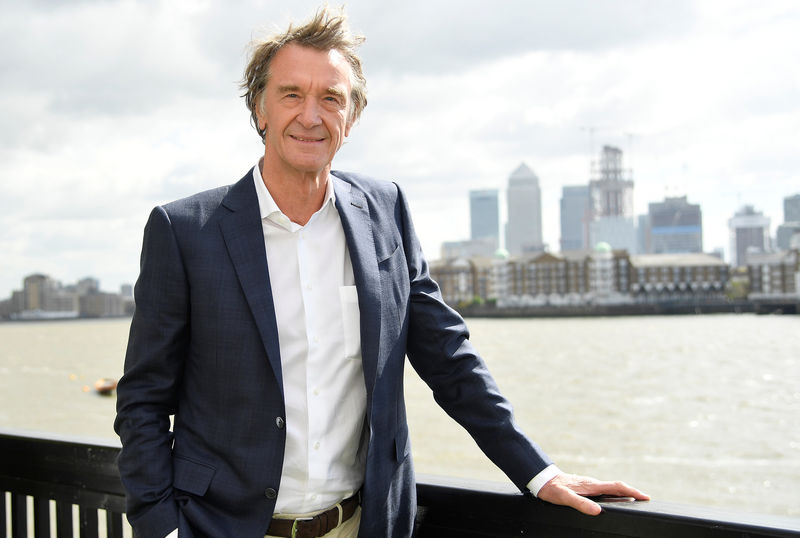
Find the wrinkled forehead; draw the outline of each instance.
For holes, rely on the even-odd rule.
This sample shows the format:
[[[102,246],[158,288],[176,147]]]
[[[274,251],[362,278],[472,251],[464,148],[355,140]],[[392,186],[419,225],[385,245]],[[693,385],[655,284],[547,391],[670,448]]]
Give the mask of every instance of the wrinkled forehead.
[[[353,84],[353,74],[352,67],[345,56],[337,49],[322,50],[293,43],[290,43],[281,48],[275,55],[270,63],[267,86],[284,86],[289,85],[301,88],[308,86],[315,86],[329,88],[339,93],[349,94]]]

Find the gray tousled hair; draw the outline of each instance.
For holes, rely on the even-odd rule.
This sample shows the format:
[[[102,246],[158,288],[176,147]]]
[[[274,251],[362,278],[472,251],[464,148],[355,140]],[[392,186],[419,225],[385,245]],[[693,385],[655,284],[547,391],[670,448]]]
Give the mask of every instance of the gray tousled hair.
[[[284,46],[293,43],[323,51],[336,50],[344,56],[351,68],[351,105],[348,111],[348,125],[354,124],[367,104],[366,79],[363,72],[362,63],[356,52],[358,47],[366,38],[351,33],[343,8],[335,12],[325,6],[318,10],[312,19],[301,26],[290,24],[287,30],[251,44],[252,52],[241,83],[246,104],[251,113],[251,120],[260,136],[264,138],[266,130],[259,127],[258,123],[257,112],[262,105],[263,93],[266,88],[269,77],[270,64],[276,53]]]

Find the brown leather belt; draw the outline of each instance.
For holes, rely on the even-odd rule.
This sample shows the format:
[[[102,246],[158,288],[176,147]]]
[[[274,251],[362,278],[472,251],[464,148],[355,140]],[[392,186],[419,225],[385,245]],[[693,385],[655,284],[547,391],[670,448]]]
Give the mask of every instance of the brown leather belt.
[[[359,492],[331,508],[313,517],[308,518],[288,519],[273,518],[266,533],[269,536],[276,536],[290,538],[317,538],[323,536],[353,516],[359,504]],[[339,520],[340,514],[339,507],[341,507],[341,521]]]

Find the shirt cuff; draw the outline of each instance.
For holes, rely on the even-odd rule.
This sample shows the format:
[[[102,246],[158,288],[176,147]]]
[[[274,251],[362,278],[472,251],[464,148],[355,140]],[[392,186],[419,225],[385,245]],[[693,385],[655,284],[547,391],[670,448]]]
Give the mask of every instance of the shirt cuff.
[[[527,485],[527,489],[536,497],[542,487],[553,478],[561,473],[561,471],[555,464],[551,464],[532,478]]]
[[[178,529],[175,529],[166,536],[165,538],[177,538],[178,536]]]

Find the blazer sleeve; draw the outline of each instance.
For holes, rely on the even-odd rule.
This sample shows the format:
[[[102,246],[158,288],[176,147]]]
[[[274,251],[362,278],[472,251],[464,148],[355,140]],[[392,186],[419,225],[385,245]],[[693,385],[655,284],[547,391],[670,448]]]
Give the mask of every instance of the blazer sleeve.
[[[402,191],[398,188],[403,243],[408,267],[410,284],[407,355],[412,366],[431,389],[436,402],[470,434],[482,450],[512,481],[522,491],[527,491],[526,484],[537,474],[552,463],[545,453],[519,429],[514,419],[511,404],[503,397],[483,360],[469,341],[469,334],[463,318],[443,301],[438,285],[432,280],[411,220],[409,210]]]
[[[189,314],[188,286],[183,262],[170,218],[164,208],[158,207],[151,212],[144,234],[139,276],[135,288],[136,307],[130,331],[123,375],[117,389],[117,415],[114,426],[121,440],[122,448],[118,461],[122,481],[127,493],[127,515],[138,536],[145,537],[163,537],[178,526],[178,509],[173,497],[172,436],[170,429],[170,416],[175,414],[181,378],[188,348]]]

